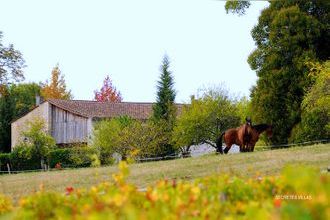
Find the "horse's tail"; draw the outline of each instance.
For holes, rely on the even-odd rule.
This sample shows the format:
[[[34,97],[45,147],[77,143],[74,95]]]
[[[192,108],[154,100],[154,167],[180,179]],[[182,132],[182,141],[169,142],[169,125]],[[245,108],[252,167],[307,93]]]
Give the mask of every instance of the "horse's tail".
[[[222,141],[222,137],[224,136],[225,132],[223,132],[216,140],[216,152],[222,154],[223,154]]]

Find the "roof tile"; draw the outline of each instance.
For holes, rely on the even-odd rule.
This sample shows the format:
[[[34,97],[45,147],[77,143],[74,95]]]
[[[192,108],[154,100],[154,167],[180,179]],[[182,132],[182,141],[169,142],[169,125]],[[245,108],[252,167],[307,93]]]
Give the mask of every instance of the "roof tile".
[[[126,102],[119,102],[115,103],[111,102],[102,102],[82,100],[67,100],[53,99],[49,99],[48,102],[58,107],[71,112],[85,117],[92,118],[112,118],[121,116],[126,115],[136,119],[141,119],[141,120],[150,118],[152,114],[152,107],[155,103],[148,103]],[[183,104],[176,104],[178,110],[178,114],[180,114],[182,109]]]

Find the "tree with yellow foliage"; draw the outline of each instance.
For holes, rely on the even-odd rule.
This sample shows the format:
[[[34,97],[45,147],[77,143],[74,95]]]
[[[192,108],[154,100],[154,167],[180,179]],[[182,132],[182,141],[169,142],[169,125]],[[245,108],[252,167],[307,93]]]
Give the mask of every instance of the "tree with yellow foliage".
[[[50,84],[47,79],[45,83],[40,86],[42,86],[41,91],[41,96],[45,99],[66,99],[68,100],[73,98],[73,97],[70,90],[67,90],[66,84],[64,79],[64,75],[61,75],[61,72],[59,68],[59,67],[58,63],[53,69],[51,75],[51,79]]]

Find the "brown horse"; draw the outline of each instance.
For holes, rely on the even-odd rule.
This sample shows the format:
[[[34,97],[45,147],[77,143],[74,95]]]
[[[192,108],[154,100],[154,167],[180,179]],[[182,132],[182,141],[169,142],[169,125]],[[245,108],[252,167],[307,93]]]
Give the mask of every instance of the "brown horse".
[[[244,152],[247,151],[249,144],[251,140],[250,140],[252,136],[252,127],[250,123],[247,123],[237,128],[233,128],[229,129],[222,133],[220,137],[216,140],[217,152],[227,154],[233,144],[238,145],[240,148],[240,152]],[[222,150],[222,137],[226,146],[224,150]]]
[[[240,152],[252,152],[257,141],[258,141],[259,137],[262,132],[266,131],[269,138],[272,136],[272,127],[271,125],[263,124],[252,126],[248,123],[245,124],[237,128],[233,128],[229,129],[222,133],[220,137],[217,139],[216,144],[218,147],[217,152],[227,154],[233,144],[238,145],[240,148]],[[225,148],[222,152],[222,138],[224,139],[225,147]]]

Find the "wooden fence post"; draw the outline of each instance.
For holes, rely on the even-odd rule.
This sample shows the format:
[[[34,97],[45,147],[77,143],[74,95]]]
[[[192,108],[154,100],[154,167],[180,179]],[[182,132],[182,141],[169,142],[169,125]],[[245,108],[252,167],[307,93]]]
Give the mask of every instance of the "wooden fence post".
[[[11,174],[10,167],[10,166],[7,162],[7,165],[8,173]]]
[[[45,165],[43,157],[41,160],[41,168],[44,172],[45,170]]]

